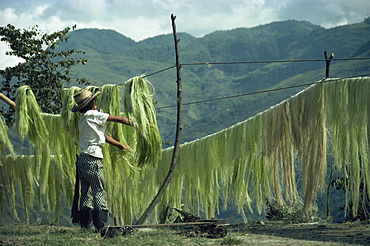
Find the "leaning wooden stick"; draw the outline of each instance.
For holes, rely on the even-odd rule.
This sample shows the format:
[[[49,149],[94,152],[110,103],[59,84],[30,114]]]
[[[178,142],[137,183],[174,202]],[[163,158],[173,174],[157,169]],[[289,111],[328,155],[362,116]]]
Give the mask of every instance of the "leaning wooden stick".
[[[4,101],[6,103],[13,108],[15,108],[16,105],[15,102],[14,102],[4,95],[5,94],[0,93],[0,99]]]

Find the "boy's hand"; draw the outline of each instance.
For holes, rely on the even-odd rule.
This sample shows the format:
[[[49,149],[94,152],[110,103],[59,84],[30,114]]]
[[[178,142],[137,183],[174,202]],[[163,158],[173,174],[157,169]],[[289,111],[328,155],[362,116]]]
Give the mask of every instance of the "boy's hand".
[[[105,138],[106,136],[106,142],[122,150],[128,150],[129,152],[130,148],[128,146],[124,145],[118,141],[114,139],[108,135],[106,133]]]
[[[121,144],[118,146],[117,147],[122,150],[126,150],[129,151],[130,149],[128,146]]]
[[[137,123],[135,118],[130,118],[129,121],[129,125],[133,127],[135,127]]]

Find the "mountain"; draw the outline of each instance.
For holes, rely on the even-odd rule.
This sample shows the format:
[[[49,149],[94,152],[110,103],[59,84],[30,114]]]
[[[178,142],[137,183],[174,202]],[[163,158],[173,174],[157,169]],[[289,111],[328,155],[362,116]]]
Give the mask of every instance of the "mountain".
[[[340,26],[328,29],[303,21],[290,20],[272,23],[251,28],[239,28],[231,30],[213,32],[198,39],[186,33],[178,32],[180,61],[183,65],[181,71],[183,87],[183,142],[193,140],[211,134],[248,118],[291,96],[304,87],[262,93],[258,92],[316,82],[325,77],[325,61],[306,61],[314,59],[324,59],[324,51],[335,54],[335,58],[370,57],[370,22],[367,18],[362,23]],[[173,142],[175,134],[176,114],[176,107],[161,109],[162,107],[176,104],[176,72],[174,68],[161,72],[155,73],[175,65],[174,39],[172,34],[162,35],[136,42],[112,30],[83,29],[71,32],[69,42],[59,44],[59,49],[75,48],[86,52],[87,65],[77,67],[73,72],[74,76],[86,77],[95,85],[122,83],[134,76],[145,74],[155,89],[153,99],[156,103],[158,122],[163,142]],[[330,72],[331,77],[346,77],[369,73],[369,62],[365,60],[332,60]],[[251,94],[220,100],[211,100],[241,94]],[[207,101],[202,103],[186,104],[199,101]]]

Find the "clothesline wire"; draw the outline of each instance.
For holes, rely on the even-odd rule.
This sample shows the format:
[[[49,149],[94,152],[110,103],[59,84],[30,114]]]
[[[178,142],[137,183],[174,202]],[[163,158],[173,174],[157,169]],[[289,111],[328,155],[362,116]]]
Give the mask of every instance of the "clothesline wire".
[[[277,91],[281,90],[285,90],[299,87],[308,86],[313,84],[322,83],[333,82],[342,79],[359,77],[368,76],[370,75],[370,73],[368,74],[364,74],[339,78],[334,79],[330,78],[318,82],[314,82],[303,84],[297,85],[284,87],[272,89],[264,90],[253,92],[240,94],[222,97],[209,99],[191,102],[181,104],[183,105],[188,105],[213,101],[226,99],[251,95]],[[178,106],[176,105],[168,105],[170,106],[166,106],[155,108],[156,110],[174,107]]]
[[[147,75],[142,76],[143,78],[151,76],[165,71],[176,67],[177,66],[173,65],[171,66],[166,68],[155,72]]]
[[[225,65],[232,64],[230,65],[237,64],[250,64],[269,63],[284,63],[303,62],[313,62],[324,61],[329,60],[329,59],[295,59],[293,60],[275,60],[255,61],[245,61],[225,62],[212,62],[192,63],[182,63],[181,65],[185,66],[198,65]],[[330,59],[332,61],[340,61],[359,60],[370,60],[370,57],[362,57],[358,58],[334,58]]]
[[[224,62],[211,62],[189,63],[182,63],[179,65],[183,66],[204,65],[224,65],[245,64],[252,64],[273,63],[283,63],[304,62],[312,62],[325,61],[329,59],[294,59],[292,60],[276,60],[254,61],[246,61]],[[335,61],[339,61],[360,60],[370,60],[370,57],[361,57],[357,58],[333,58],[330,60]],[[174,65],[165,68],[149,74],[141,76],[144,78],[149,77],[168,70],[177,67]],[[42,88],[32,89],[34,90],[55,90],[53,89],[47,88],[43,89]],[[8,87],[0,87],[0,91],[2,89],[10,88]],[[122,84],[124,83],[119,83]]]
[[[305,62],[311,62],[326,61],[327,59],[296,59],[292,60],[275,60],[255,61],[245,61],[225,62],[209,62],[189,63],[182,63],[179,65],[183,66],[204,65],[208,66],[213,65],[224,65],[245,64],[253,64],[274,63],[284,63]],[[332,58],[331,61],[340,61],[359,60],[370,60],[370,57],[361,57],[359,58]],[[142,76],[145,77],[149,77],[156,74],[163,72],[170,69],[175,68],[175,65],[163,69],[147,75]]]
[[[312,62],[325,61],[328,59],[300,59],[298,60],[276,60],[254,61],[246,61],[224,62],[213,62],[191,63],[182,63],[181,66],[205,65],[209,66],[210,65],[226,65],[231,64],[229,65],[240,64],[249,64],[272,63],[279,63],[308,62]],[[272,89],[253,92],[234,95],[216,98],[196,101],[193,102],[183,103],[183,105],[188,105],[207,102],[226,99],[264,93],[290,89],[299,87],[308,86],[318,82],[309,83],[291,86]],[[361,57],[359,58],[332,58],[331,60],[341,61],[356,60],[370,60],[370,57]],[[157,71],[147,75],[142,75],[143,78],[147,77],[166,71],[170,69],[175,68],[175,64],[166,68]],[[164,109],[178,106],[176,105],[168,105],[170,106],[157,107],[156,110],[160,109]],[[370,75],[370,74],[361,74],[363,75],[358,75],[340,78],[342,79],[346,78],[350,78]],[[46,88],[44,89],[40,88],[32,90],[53,90],[55,89]],[[327,80],[321,82],[330,82],[338,79],[328,79]],[[0,90],[3,89],[10,87],[1,87]]]

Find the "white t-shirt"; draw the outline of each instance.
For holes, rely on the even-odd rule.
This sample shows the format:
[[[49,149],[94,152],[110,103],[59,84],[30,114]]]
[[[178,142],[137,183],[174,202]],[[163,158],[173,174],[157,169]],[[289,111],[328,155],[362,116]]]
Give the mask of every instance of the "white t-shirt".
[[[106,128],[105,124],[109,115],[110,114],[100,112],[96,110],[90,110],[80,116],[80,120],[78,125],[79,131],[79,145],[81,149],[81,153],[83,153],[99,158],[103,158],[102,148],[105,142],[105,132]]]

